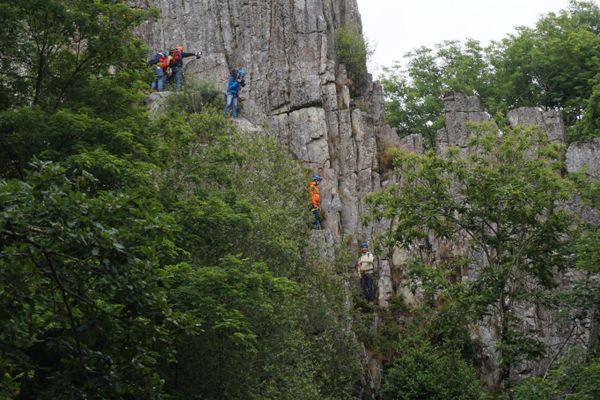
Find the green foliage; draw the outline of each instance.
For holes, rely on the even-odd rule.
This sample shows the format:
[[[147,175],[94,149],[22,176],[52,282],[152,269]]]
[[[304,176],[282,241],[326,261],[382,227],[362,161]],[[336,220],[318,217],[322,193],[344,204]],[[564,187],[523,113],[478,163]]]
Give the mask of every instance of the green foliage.
[[[187,82],[185,93],[175,96],[149,120],[144,104],[145,50],[131,30],[151,13],[135,10],[123,1],[28,1],[0,1],[2,57],[0,61],[0,372],[0,398],[178,399],[349,399],[359,372],[355,339],[348,329],[343,280],[337,275],[327,279],[325,260],[307,255],[305,172],[271,137],[236,132],[230,120],[221,116],[221,94],[202,83]]]
[[[167,107],[174,110],[191,114],[201,112],[207,108],[212,107],[222,110],[225,105],[225,99],[222,91],[212,82],[194,80],[193,78],[186,78],[185,84],[183,88],[183,91],[169,97]]]
[[[421,340],[417,337],[413,337],[401,341],[398,345],[398,354],[392,367],[386,371],[380,397],[384,400],[400,399],[404,400],[421,399],[445,400],[450,399],[479,399],[481,390],[474,368],[466,363],[458,353],[433,346],[427,341]]]
[[[156,398],[162,384],[156,369],[158,360],[169,356],[171,339],[167,334],[171,319],[164,293],[156,274],[156,267],[173,247],[172,220],[153,199],[140,198],[131,193],[105,191],[96,195],[78,191],[78,184],[94,179],[89,173],[78,176],[76,182],[66,178],[64,169],[52,163],[35,163],[25,182],[9,181],[0,183],[0,280],[2,311],[0,318],[2,351],[2,369],[5,375],[19,380],[21,395],[39,398],[61,397],[68,392],[79,398],[93,393],[96,398],[121,398],[125,396]]]
[[[449,41],[437,46],[435,51],[424,46],[408,54],[408,67],[405,71],[400,64],[384,70],[382,82],[386,98],[386,117],[389,124],[396,129],[401,137],[415,133],[423,134],[427,148],[434,148],[437,131],[444,126],[442,96],[449,91],[460,91],[470,95],[484,93],[491,69],[486,62],[484,52],[479,43],[473,40],[468,40],[464,44],[454,41]]]
[[[516,400],[550,400],[558,398],[565,398],[577,400],[588,400],[597,399],[600,395],[600,388],[597,386],[600,379],[600,361],[597,359],[585,360],[585,355],[581,349],[574,348],[573,350],[566,354],[554,368],[546,373],[543,377],[534,377],[528,378],[521,382],[514,390]]]
[[[568,128],[568,141],[580,140],[599,136],[597,108],[600,60],[597,55],[600,51],[600,35],[598,29],[600,18],[600,9],[594,2],[580,1],[571,1],[569,9],[556,14],[551,13],[541,18],[534,28],[519,28],[516,35],[511,35],[482,49],[477,41],[467,40],[462,44],[455,42],[444,42],[434,50],[424,47],[407,54],[407,68],[403,69],[399,64],[385,71],[382,79],[386,98],[386,117],[401,137],[411,133],[422,133],[429,147],[433,147],[437,130],[443,126],[443,105],[440,99],[445,92],[455,90],[480,96],[484,107],[493,115],[505,115],[507,110],[523,106],[538,106],[562,111]]]
[[[346,247],[340,243],[334,248],[335,258],[322,257],[332,251],[325,241],[315,239],[319,236],[312,239],[302,253],[305,262],[297,272],[299,278],[303,283],[298,300],[302,301],[301,317],[308,342],[304,351],[310,356],[315,373],[320,394],[322,399],[352,399],[354,384],[361,378],[360,351],[353,328],[356,327],[348,301],[347,284],[347,271],[351,257]]]
[[[421,249],[409,271],[409,276],[423,294],[426,306],[436,310],[427,325],[430,339],[434,342],[457,341],[462,352],[468,351],[468,332],[460,329],[491,314],[495,316],[498,337],[496,348],[500,355],[501,379],[506,383],[510,367],[523,359],[535,358],[541,356],[541,346],[526,332],[521,331],[515,317],[515,306],[524,301],[538,301],[541,288],[553,286],[554,271],[566,269],[572,260],[570,246],[575,236],[576,220],[571,212],[554,204],[570,199],[574,186],[558,172],[561,166],[559,148],[549,143],[540,129],[520,128],[505,131],[500,137],[493,125],[474,125],[469,155],[461,157],[457,149],[450,149],[443,158],[430,151],[423,155],[399,152],[396,159],[397,171],[402,178],[401,184],[368,197],[375,217],[391,219],[394,227],[387,237],[389,246],[397,245],[407,249]],[[477,266],[477,279],[462,283],[462,269],[470,265]],[[465,249],[459,252],[444,250],[439,256],[431,252],[432,241],[444,249]]]
[[[297,292],[297,285],[284,278],[276,278],[268,272],[265,265],[253,264],[228,255],[218,267],[194,268],[187,264],[171,267],[164,272],[169,276],[167,283],[172,289],[169,294],[175,311],[188,313],[195,323],[193,331],[185,333],[180,339],[176,370],[171,379],[179,398],[191,398],[201,394],[203,398],[274,398],[293,398],[294,393],[300,398],[313,398],[317,396],[306,355],[302,352],[298,321],[295,316],[293,300]],[[276,367],[287,362],[287,368],[294,371],[293,376],[285,369]],[[284,381],[288,384],[282,387],[278,384]]]
[[[123,72],[131,83],[143,68],[144,51],[141,40],[135,38],[131,29],[150,15],[142,10],[131,8],[123,1],[103,2],[52,0],[25,0],[20,1],[1,1],[0,7],[3,23],[0,29],[2,54],[1,73],[2,97],[0,101],[0,109],[5,109],[13,105],[36,105],[46,108],[56,109],[67,104],[91,107],[110,105],[112,99],[108,98],[96,105],[96,91],[101,83],[119,80]],[[114,73],[109,70],[111,66],[115,68]]]
[[[319,252],[309,254],[303,249],[308,240],[305,224],[305,177],[298,163],[271,138],[236,132],[221,112],[209,107],[190,115],[175,102],[153,118],[151,128],[161,140],[161,171],[157,181],[161,200],[174,215],[180,229],[176,234],[176,244],[185,250],[185,262],[169,270],[169,276],[173,276],[169,292],[171,301],[179,305],[181,314],[195,316],[187,324],[200,324],[176,337],[179,355],[166,371],[168,392],[179,399],[199,395],[206,398],[249,398],[295,399],[300,398],[348,398],[358,373],[354,336],[340,333],[345,323],[343,280],[327,273],[332,266],[324,265]],[[282,283],[288,288],[280,292],[273,287]]]
[[[79,155],[83,157],[74,162],[73,168],[79,168],[84,160],[88,169],[102,168],[102,174],[113,174],[112,183],[126,178],[132,160],[144,160],[150,152],[148,139],[143,133],[144,112],[139,80],[144,74],[144,65],[140,61],[145,54],[141,41],[135,38],[132,31],[135,25],[147,17],[148,13],[132,9],[122,2],[101,2],[53,0],[49,1],[0,1],[0,12],[7,17],[7,24],[2,24],[0,38],[2,52],[0,92],[12,95],[4,100],[0,94],[0,146],[3,150],[0,159],[0,176],[23,178],[28,162],[35,156],[41,159],[65,162],[71,166],[70,158]],[[122,158],[121,167],[106,171],[106,158],[100,154],[106,151]]]
[[[336,29],[335,34],[335,48],[338,62],[345,65],[348,76],[353,82],[353,86],[360,87],[366,80],[367,69],[366,64],[370,51],[367,43],[362,35],[360,28],[356,25],[348,24],[350,25],[344,25]]]
[[[572,1],[569,10],[556,14],[551,13],[539,20],[534,29],[524,28],[520,29],[517,35],[506,38],[493,50],[490,61],[497,71],[494,78],[497,91],[496,97],[501,99],[501,109],[523,106],[540,105],[551,109],[558,108],[562,110],[567,125],[573,127],[579,119],[588,117],[583,112],[586,103],[592,94],[593,87],[598,84],[600,64],[600,59],[596,56],[600,50],[600,36],[597,30],[600,9],[594,3]],[[570,130],[571,140],[581,138],[583,133],[574,128]]]

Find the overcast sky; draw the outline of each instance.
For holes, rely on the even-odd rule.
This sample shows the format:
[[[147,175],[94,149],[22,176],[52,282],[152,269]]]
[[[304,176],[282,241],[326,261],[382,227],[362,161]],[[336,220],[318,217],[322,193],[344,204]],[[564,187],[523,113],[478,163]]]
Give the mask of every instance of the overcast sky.
[[[357,0],[362,19],[364,34],[376,50],[369,65],[370,72],[377,74],[381,66],[390,66],[407,52],[422,45],[430,47],[445,40],[463,40],[467,38],[477,39],[485,44],[492,40],[498,40],[513,32],[515,26],[533,26],[540,15],[567,8],[569,0],[388,0]]]

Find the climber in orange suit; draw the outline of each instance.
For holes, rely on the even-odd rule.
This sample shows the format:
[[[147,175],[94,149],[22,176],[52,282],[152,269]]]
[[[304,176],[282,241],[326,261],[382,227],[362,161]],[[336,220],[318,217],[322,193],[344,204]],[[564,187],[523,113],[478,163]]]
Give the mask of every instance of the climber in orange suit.
[[[321,229],[320,220],[320,215],[319,215],[321,207],[321,200],[318,186],[320,181],[323,179],[318,175],[314,175],[312,181],[308,185],[308,190],[310,198],[310,209],[314,216],[313,229]]]

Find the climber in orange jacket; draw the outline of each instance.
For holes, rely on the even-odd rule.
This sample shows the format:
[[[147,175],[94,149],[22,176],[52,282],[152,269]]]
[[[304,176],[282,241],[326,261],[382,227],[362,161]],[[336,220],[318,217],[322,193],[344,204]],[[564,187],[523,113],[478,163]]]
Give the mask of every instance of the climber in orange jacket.
[[[318,186],[322,178],[318,175],[314,175],[312,181],[308,185],[308,190],[310,198],[310,209],[314,216],[313,229],[321,229],[320,220],[321,200]]]

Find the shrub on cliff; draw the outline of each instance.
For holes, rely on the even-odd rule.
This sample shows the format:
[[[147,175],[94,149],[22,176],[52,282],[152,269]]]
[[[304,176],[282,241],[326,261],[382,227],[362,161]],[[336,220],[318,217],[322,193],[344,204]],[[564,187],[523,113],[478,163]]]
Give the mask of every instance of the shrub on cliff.
[[[480,398],[481,388],[474,368],[466,363],[462,358],[459,353],[441,348],[432,346],[428,341],[417,338],[408,338],[398,343],[398,354],[391,368],[386,371],[381,391],[381,400],[418,400],[422,399],[435,400],[475,400]]]
[[[365,76],[367,73],[367,68],[366,63],[369,52],[368,44],[362,35],[358,26],[353,24],[338,27],[335,32],[335,48],[338,62],[345,65],[348,76],[353,81],[355,86],[358,87],[365,82]]]

